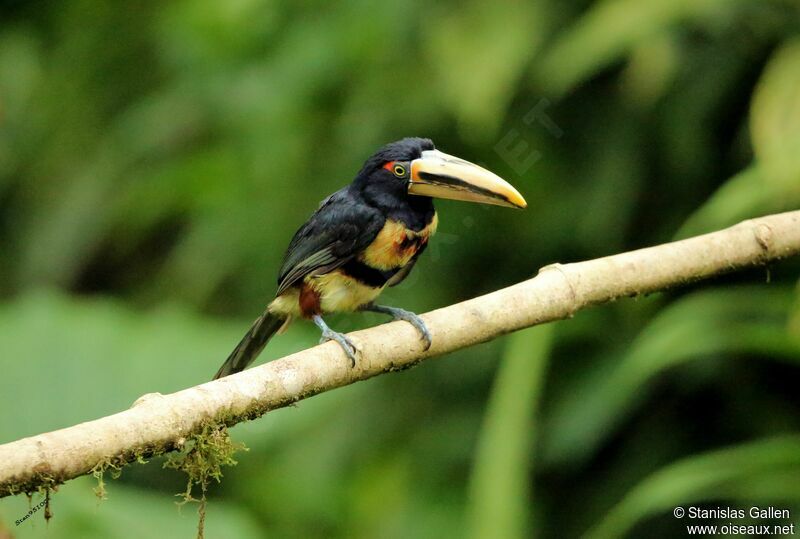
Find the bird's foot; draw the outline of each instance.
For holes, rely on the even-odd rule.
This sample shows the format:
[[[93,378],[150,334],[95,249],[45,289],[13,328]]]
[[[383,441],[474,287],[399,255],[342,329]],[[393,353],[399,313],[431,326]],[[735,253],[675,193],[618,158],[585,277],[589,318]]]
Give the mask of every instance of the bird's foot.
[[[353,342],[345,335],[330,329],[320,315],[315,315],[313,319],[316,325],[318,326],[322,333],[320,341],[320,344],[333,340],[339,344],[351,361],[351,367],[355,367],[356,361],[356,355],[357,349]]]
[[[401,308],[371,304],[363,308],[363,310],[387,314],[393,317],[394,320],[400,320],[408,322],[417,329],[420,334],[422,339],[425,343],[425,350],[429,349],[432,343],[432,337],[424,321],[416,314]]]

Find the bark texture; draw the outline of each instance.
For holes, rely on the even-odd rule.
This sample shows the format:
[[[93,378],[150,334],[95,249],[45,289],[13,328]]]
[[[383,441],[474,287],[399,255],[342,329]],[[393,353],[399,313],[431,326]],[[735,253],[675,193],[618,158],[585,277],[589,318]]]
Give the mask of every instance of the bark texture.
[[[58,484],[87,473],[104,462],[119,463],[181,447],[185,440],[210,422],[222,422],[229,426],[307,397],[386,372],[406,368],[428,358],[471,346],[529,326],[571,317],[579,309],[619,298],[654,292],[726,272],[800,254],[800,210],[746,221],[728,229],[671,243],[578,263],[551,265],[541,269],[537,276],[516,285],[422,315],[434,338],[431,348],[426,352],[415,328],[404,322],[395,322],[349,334],[361,352],[355,369],[336,343],[327,343],[219,380],[167,395],[151,394],[141,397],[129,410],[74,426],[0,445],[0,497]]]

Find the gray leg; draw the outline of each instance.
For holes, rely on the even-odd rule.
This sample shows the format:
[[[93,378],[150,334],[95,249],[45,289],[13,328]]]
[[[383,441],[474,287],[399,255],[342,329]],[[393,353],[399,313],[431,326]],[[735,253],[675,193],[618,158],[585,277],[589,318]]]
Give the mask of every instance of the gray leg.
[[[355,354],[357,349],[350,339],[347,338],[344,334],[331,330],[320,315],[314,315],[313,320],[322,333],[320,343],[323,343],[332,340],[336,341],[342,348],[351,361],[351,366],[355,368],[356,360]]]
[[[369,304],[361,308],[361,310],[375,312],[390,315],[396,320],[401,320],[406,321],[413,325],[420,333],[425,344],[425,351],[430,348],[432,341],[431,335],[423,320],[419,316],[412,312],[399,308],[373,304]]]

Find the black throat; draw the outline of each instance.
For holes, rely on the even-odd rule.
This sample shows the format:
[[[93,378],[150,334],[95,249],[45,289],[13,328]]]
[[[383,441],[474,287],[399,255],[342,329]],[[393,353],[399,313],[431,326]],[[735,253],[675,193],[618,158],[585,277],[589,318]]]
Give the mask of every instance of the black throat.
[[[408,195],[406,187],[387,189],[385,184],[368,183],[359,189],[365,202],[378,210],[388,219],[401,222],[408,228],[415,231],[421,230],[431,223],[435,212],[432,198],[423,196]]]

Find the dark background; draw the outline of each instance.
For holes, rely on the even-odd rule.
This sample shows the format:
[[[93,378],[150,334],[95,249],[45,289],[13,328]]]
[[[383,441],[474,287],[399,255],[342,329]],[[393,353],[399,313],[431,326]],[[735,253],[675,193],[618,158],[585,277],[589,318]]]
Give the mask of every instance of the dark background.
[[[375,148],[403,136],[428,136],[444,151],[483,164],[516,185],[530,203],[526,212],[440,201],[440,232],[408,281],[384,294],[385,302],[423,312],[524,280],[544,265],[598,257],[729,226],[741,219],[800,207],[800,6],[789,0],[669,0],[422,2],[418,0],[315,2],[181,0],[174,2],[0,2],[0,443],[121,411],[144,393],[174,391],[207,381],[274,292],[277,269],[290,236],[326,195],[347,183]],[[398,373],[337,390],[231,430],[250,449],[210,492],[207,537],[553,537],[684,536],[687,522],[671,516],[674,506],[791,508],[794,523],[800,514],[800,263],[795,260],[580,312],[574,319],[526,331]],[[130,468],[108,486],[108,501],[96,502],[89,477],[64,485],[53,499],[54,520],[47,527],[39,515],[15,527],[28,508],[24,497],[0,500],[0,537],[191,537],[196,520],[193,506],[175,509],[173,495],[184,488],[184,478],[156,462]],[[316,344],[317,328],[300,322],[266,348],[262,361]],[[380,323],[382,316],[333,316],[332,326],[346,331]]]

